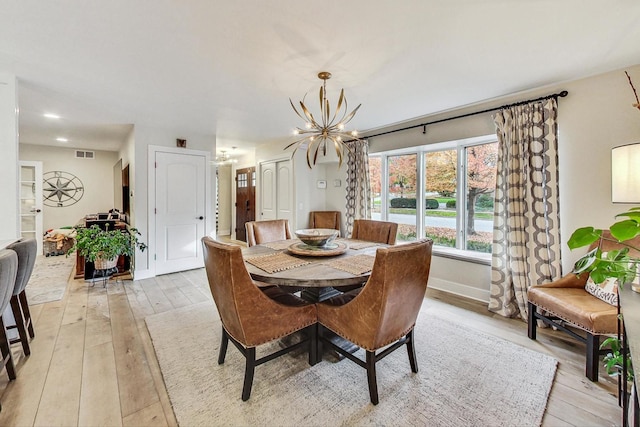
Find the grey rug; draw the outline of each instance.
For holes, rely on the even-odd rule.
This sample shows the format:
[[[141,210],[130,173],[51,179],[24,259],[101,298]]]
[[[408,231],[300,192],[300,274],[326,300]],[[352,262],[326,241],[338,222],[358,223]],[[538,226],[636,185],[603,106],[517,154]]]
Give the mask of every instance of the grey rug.
[[[38,255],[31,277],[26,288],[27,298],[30,305],[34,305],[62,299],[67,285],[75,266],[75,254],[68,257],[64,255],[46,257],[42,255]]]
[[[333,426],[337,425],[524,426],[540,425],[555,374],[557,361],[548,356],[473,330],[433,314],[423,308],[415,328],[416,346],[419,374],[411,373],[406,350],[399,349],[377,364],[378,383],[380,403],[376,406],[370,404],[365,370],[347,360],[332,362],[326,359],[311,368],[307,363],[306,354],[284,356],[257,367],[250,401],[244,402],[240,398],[244,372],[244,359],[233,345],[229,345],[226,361],[222,366],[217,364],[221,325],[215,307],[209,302],[147,317],[146,321],[176,417],[180,426],[215,425],[312,425]],[[259,347],[257,356],[273,349]]]

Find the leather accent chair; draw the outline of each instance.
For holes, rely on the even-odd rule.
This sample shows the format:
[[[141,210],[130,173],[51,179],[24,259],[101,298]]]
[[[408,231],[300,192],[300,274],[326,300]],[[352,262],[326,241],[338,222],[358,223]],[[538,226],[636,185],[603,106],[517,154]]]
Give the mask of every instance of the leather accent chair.
[[[2,359],[0,362],[0,369],[5,366],[10,381],[16,379],[16,372],[12,354],[10,348],[5,325],[1,315],[9,305],[13,292],[16,280],[18,268],[18,255],[12,250],[8,249],[0,250],[0,352]]]
[[[249,247],[260,244],[283,240],[292,239],[292,234],[290,228],[288,219],[276,219],[278,220],[254,221],[246,222],[245,224],[247,240],[247,244]]]
[[[412,372],[417,373],[418,369],[414,345],[413,331],[419,311],[425,295],[430,269],[433,240],[424,239],[404,245],[378,249],[370,278],[360,292],[340,295],[317,305],[321,344],[326,344],[338,352],[366,369],[371,403],[378,404],[378,393],[376,375],[376,363],[401,346],[406,345]],[[326,338],[322,328],[326,328],[347,340],[366,350],[365,362]],[[376,350],[385,349],[376,354]]]
[[[340,211],[311,211],[309,217],[309,228],[320,228],[341,230],[341,215]]]
[[[600,300],[586,291],[585,286],[589,275],[585,273],[578,276],[572,272],[555,281],[544,284],[532,286],[527,292],[528,304],[528,338],[536,340],[537,319],[562,331],[586,344],[586,361],[585,374],[588,379],[594,382],[598,382],[599,360],[599,355],[607,352],[599,349],[600,337],[604,335],[615,335],[619,332],[618,315],[618,308]],[[604,252],[614,249],[622,249],[621,245],[613,241],[601,240],[601,248]],[[640,236],[628,242],[631,246],[640,247]],[[629,255],[640,258],[640,253],[631,249]],[[604,236],[615,240],[607,231]],[[595,248],[599,242],[595,242],[589,249]],[[565,324],[569,324],[574,329],[569,329]]]
[[[353,228],[351,238],[361,240],[379,243],[394,245],[396,241],[398,223],[361,219],[356,219],[353,224]]]
[[[266,362],[303,346],[308,348],[310,365],[315,365],[317,354],[317,325],[317,313],[315,305],[306,302],[295,296],[280,290],[276,286],[262,291],[252,280],[246,269],[240,247],[219,242],[205,236],[202,240],[205,260],[205,267],[211,292],[222,322],[222,337],[217,364],[223,364],[229,340],[242,353],[246,360],[242,400],[248,400],[251,392],[255,367]],[[256,360],[256,347],[263,344],[288,336],[302,329],[306,329],[306,338],[297,343]]]
[[[25,289],[33,271],[37,254],[37,242],[34,238],[23,240],[9,245],[8,249],[15,251],[18,257],[18,266],[15,284],[10,302],[12,311],[16,324],[6,328],[9,329],[17,329],[18,333],[18,338],[10,342],[11,344],[21,342],[25,356],[30,355],[29,338],[34,338],[35,335],[26,294]]]

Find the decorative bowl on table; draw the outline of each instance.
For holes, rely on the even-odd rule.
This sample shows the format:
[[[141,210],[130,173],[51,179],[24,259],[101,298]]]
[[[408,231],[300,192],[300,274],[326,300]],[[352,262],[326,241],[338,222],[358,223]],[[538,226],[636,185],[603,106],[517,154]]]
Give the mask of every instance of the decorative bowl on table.
[[[306,229],[296,230],[295,233],[298,239],[299,239],[305,244],[309,246],[321,247],[329,245],[338,235],[338,230],[332,229],[326,229],[319,228],[315,229]]]

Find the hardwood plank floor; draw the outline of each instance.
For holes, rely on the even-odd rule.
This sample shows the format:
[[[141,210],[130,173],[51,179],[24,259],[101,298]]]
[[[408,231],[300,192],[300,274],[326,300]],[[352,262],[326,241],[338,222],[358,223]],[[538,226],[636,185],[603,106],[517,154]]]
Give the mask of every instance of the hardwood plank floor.
[[[32,306],[36,337],[32,342],[32,354],[25,359],[19,345],[11,347],[17,359],[17,380],[9,383],[4,371],[0,371],[0,425],[15,426],[49,425],[177,426],[144,318],[148,315],[203,302],[211,299],[204,269],[198,269],[137,281],[109,282],[107,289],[98,284],[92,286],[81,280],[70,280],[63,300]],[[584,346],[562,333],[548,329],[539,330],[537,342],[527,339],[526,324],[519,320],[503,318],[487,311],[486,304],[436,290],[429,289],[424,303],[428,308],[477,330],[553,356],[560,362],[542,426],[621,425],[621,409],[617,406],[616,382],[601,372],[598,384],[588,381],[584,375]]]

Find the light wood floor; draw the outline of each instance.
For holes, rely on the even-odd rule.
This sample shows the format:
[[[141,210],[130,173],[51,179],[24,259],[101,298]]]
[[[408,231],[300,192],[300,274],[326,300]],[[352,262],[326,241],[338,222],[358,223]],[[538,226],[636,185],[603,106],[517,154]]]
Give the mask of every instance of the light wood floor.
[[[4,371],[0,371],[0,426],[59,425],[158,426],[177,425],[144,320],[145,316],[197,303],[211,299],[204,271],[200,269],[132,282],[110,283],[106,289],[99,285],[92,287],[82,280],[70,280],[63,300],[32,306],[36,335],[32,343],[32,355],[23,358],[20,346],[13,346],[13,352],[18,357],[17,380],[9,383]],[[550,354],[560,362],[543,422],[543,426],[601,426],[621,424],[621,410],[617,405],[615,382],[601,372],[599,383],[592,383],[584,377],[584,346],[561,333],[541,329],[535,342],[527,338],[526,324],[521,321],[506,319],[488,312],[485,304],[429,289],[424,303],[435,310],[449,314],[453,320],[532,349]],[[464,342],[459,350],[464,352]]]

